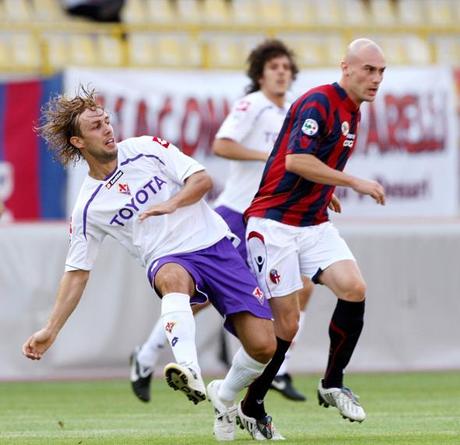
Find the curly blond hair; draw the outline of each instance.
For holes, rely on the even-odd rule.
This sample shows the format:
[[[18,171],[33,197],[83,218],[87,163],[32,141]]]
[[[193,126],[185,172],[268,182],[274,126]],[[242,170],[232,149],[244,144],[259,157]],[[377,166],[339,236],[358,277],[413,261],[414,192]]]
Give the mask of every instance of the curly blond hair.
[[[38,134],[48,142],[48,147],[55,157],[62,165],[67,166],[71,163],[76,164],[82,157],[80,150],[73,146],[70,142],[71,136],[81,136],[79,117],[85,110],[89,109],[94,110],[103,108],[97,100],[96,91],[87,87],[80,86],[78,94],[74,98],[69,98],[64,95],[58,95],[52,98],[41,110],[42,113],[40,123],[35,129]]]

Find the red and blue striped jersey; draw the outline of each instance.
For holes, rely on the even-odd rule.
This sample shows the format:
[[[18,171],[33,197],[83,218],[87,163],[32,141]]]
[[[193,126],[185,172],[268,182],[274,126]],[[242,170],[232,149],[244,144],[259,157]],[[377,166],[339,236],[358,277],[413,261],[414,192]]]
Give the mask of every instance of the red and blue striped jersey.
[[[287,154],[312,154],[330,167],[342,171],[355,146],[360,118],[359,108],[349,97],[343,88],[337,82],[313,88],[300,97],[292,104],[264,170],[259,189],[245,213],[246,219],[253,216],[271,219],[294,226],[307,226],[321,224],[329,219],[327,208],[336,186],[319,184],[305,179],[294,173],[286,171],[285,164]]]

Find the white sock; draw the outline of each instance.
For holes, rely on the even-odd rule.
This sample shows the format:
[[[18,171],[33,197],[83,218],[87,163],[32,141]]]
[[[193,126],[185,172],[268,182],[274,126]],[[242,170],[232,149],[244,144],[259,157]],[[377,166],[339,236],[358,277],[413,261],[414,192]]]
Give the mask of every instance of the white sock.
[[[299,318],[299,327],[297,332],[291,344],[291,345],[286,353],[285,358],[281,366],[276,375],[277,376],[279,376],[288,373],[288,364],[292,355],[292,349],[294,346],[296,341],[297,341],[302,330],[305,322],[305,311],[300,311]]]
[[[237,394],[244,388],[250,385],[264,370],[268,363],[266,364],[260,363],[249,356],[242,346],[240,348],[233,358],[231,367],[220,386],[218,392],[218,396],[226,405],[230,406],[233,404]]]
[[[163,324],[161,317],[160,317],[153,328],[148,339],[142,346],[139,352],[138,356],[138,360],[141,366],[146,367],[153,369],[155,368],[157,362],[161,352],[164,348],[167,343],[167,339]]]
[[[166,336],[171,346],[176,362],[181,365],[192,369],[201,375],[201,371],[198,363],[195,339],[195,320],[190,305],[190,297],[182,293],[170,293],[163,296],[161,308],[161,317]]]

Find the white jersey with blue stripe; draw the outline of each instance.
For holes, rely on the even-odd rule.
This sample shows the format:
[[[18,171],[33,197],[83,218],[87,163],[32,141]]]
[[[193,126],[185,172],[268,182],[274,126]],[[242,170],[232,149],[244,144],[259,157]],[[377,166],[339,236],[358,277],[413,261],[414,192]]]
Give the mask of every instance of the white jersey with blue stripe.
[[[170,254],[192,252],[211,246],[227,235],[229,231],[228,227],[221,217],[213,211],[203,199],[191,205],[180,208],[170,214],[150,217],[141,222],[138,218],[139,214],[154,205],[164,202],[179,192],[189,176],[205,169],[198,162],[182,153],[177,147],[159,138],[148,136],[127,139],[118,144],[118,166],[105,180],[97,180],[87,175],[82,185],[72,216],[70,247],[66,261],[66,271],[75,270],[92,270],[101,243],[107,234],[122,244],[144,267],[156,259]]]
[[[237,142],[250,149],[268,153],[272,150],[289,108],[289,103],[285,102],[284,107],[279,107],[271,101],[259,90],[244,97],[235,103],[231,111],[222,124],[216,135],[217,139],[230,139]],[[235,211],[243,213],[249,205],[258,189],[265,164],[261,161],[248,161],[232,160],[230,164],[230,171],[223,190],[215,202],[215,206],[223,205]]]

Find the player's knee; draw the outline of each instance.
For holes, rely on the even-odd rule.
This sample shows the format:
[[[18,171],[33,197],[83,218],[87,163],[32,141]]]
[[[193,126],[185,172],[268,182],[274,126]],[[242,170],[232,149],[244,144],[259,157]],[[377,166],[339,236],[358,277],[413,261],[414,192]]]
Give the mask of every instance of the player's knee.
[[[296,334],[298,330],[299,326],[299,317],[298,312],[289,316],[281,317],[277,320],[275,318],[275,325],[276,335],[281,338],[287,341],[292,341]]]
[[[367,287],[365,281],[356,279],[351,282],[348,286],[347,289],[344,293],[343,298],[348,301],[359,302],[365,299]]]
[[[193,282],[189,274],[182,266],[172,263],[168,263],[159,269],[155,277],[155,287],[159,290],[162,295],[173,292],[179,292],[191,295],[193,291]]]
[[[269,337],[264,339],[256,343],[252,344],[247,352],[253,359],[261,363],[268,363],[273,356],[276,350],[276,339],[273,335]]]

